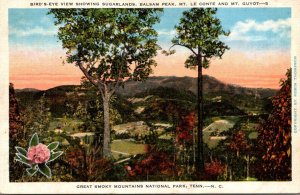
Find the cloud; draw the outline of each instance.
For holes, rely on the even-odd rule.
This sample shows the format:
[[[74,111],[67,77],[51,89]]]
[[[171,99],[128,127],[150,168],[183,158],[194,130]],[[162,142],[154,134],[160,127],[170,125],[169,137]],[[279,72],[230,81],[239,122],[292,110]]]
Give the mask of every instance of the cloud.
[[[41,41],[39,42],[31,42],[30,44],[26,44],[20,43],[10,42],[9,45],[10,52],[17,51],[23,52],[25,51],[29,51],[40,52],[49,53],[49,51],[56,51],[61,53],[61,52],[65,53],[67,51],[63,49],[60,42],[53,42]],[[45,40],[47,40],[46,38]]]
[[[176,33],[176,31],[174,30],[159,29],[158,31],[157,29],[158,37],[158,42],[163,49],[167,49],[172,45],[171,40],[175,37]]]
[[[47,36],[52,36],[56,35],[58,30],[57,29],[56,27],[45,28],[36,26],[32,28],[21,29],[21,28],[12,27],[9,29],[9,33],[10,35],[14,35],[20,37],[25,37],[34,35]]]
[[[286,37],[290,37],[291,21],[290,17],[286,19],[270,20],[269,20],[261,22],[258,22],[254,20],[250,20],[240,21],[238,22],[232,27],[230,36],[228,38],[229,40],[234,41],[260,41],[267,40],[271,37],[266,36],[268,35],[266,34],[271,32],[282,38]]]
[[[42,24],[47,23],[50,24],[48,23],[53,23],[53,22],[49,16],[48,15],[46,16],[41,17],[40,22]]]
[[[175,34],[176,36],[176,31],[174,30],[169,31],[169,30],[162,29],[157,31],[158,35],[163,36],[172,36],[172,38]]]

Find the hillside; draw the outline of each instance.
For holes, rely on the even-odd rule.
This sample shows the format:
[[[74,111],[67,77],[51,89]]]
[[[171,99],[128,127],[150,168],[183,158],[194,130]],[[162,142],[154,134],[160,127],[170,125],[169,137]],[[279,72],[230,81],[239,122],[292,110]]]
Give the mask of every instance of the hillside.
[[[171,88],[175,88],[181,90],[190,91],[196,94],[197,90],[197,78],[189,77],[179,77],[163,76],[158,77],[150,77],[145,81],[141,82],[131,81],[126,82],[124,88],[117,89],[117,93],[123,96],[131,97],[141,93],[143,93],[155,88],[160,87]],[[204,74],[203,80],[204,84],[204,93],[206,94],[223,92],[237,95],[240,94],[255,95],[261,98],[269,97],[275,95],[277,90],[272,89],[260,88],[248,88],[232,84],[227,84],[218,80],[213,77]],[[16,89],[16,93],[19,95],[25,94],[27,95],[32,94],[36,94],[37,97],[42,95],[44,93],[49,95],[54,94],[63,94],[66,92],[73,92],[77,85],[64,85],[62,86],[58,86],[44,91],[30,88],[20,89]]]
[[[197,78],[189,77],[172,77],[162,76],[160,77],[149,77],[145,82],[140,82],[130,81],[126,83],[124,88],[120,88],[117,92],[125,96],[133,96],[151,89],[156,88],[159,86],[161,87],[174,88],[182,90],[190,91],[196,94],[197,90]],[[218,80],[213,77],[206,75],[204,75],[203,80],[203,84],[204,94],[215,93],[223,92],[233,94],[240,94],[255,95],[261,98],[268,97],[275,95],[277,90],[272,89],[256,88],[250,88],[242,87],[237,85],[229,84],[224,83]]]
[[[276,90],[268,89],[254,89],[242,87],[230,84],[226,84],[212,77],[204,75],[204,96],[208,105],[210,101],[216,101],[213,104],[214,109],[209,112],[213,115],[213,113],[220,113],[220,109],[224,108],[224,113],[229,114],[234,110],[232,114],[242,113],[241,109],[246,112],[260,112],[263,105],[262,99],[268,97],[273,96],[276,92]],[[143,82],[138,82],[130,81],[126,83],[124,88],[121,88],[116,92],[119,100],[116,106],[118,108],[126,108],[123,106],[128,104],[127,98],[144,98],[152,95],[161,97],[161,103],[172,100],[178,103],[176,100],[187,101],[193,104],[196,103],[197,79],[190,77],[150,77],[149,79]],[[50,109],[54,116],[59,117],[66,111],[66,104],[69,103],[77,105],[79,101],[87,100],[87,92],[81,89],[78,92],[78,86],[74,85],[65,85],[63,86],[58,86],[44,91],[32,89],[20,89],[16,90],[16,96],[20,101],[21,109],[34,103],[44,95],[50,105]],[[222,101],[222,105],[218,106],[218,101]],[[229,109],[233,104],[235,108]],[[151,111],[151,109],[146,109],[146,111]],[[128,111],[128,105],[126,109]]]

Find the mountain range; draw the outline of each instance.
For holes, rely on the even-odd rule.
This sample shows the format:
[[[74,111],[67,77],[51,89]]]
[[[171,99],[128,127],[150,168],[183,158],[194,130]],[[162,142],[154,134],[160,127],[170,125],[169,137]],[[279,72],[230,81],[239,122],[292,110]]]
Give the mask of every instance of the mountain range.
[[[142,82],[130,81],[126,82],[123,87],[119,88],[116,92],[118,97],[118,101],[114,101],[115,106],[118,107],[119,113],[128,112],[132,112],[133,107],[138,105],[134,105],[128,100],[131,98],[145,98],[149,96],[160,97],[157,99],[144,101],[144,106],[151,105],[161,105],[161,107],[174,106],[174,105],[187,106],[188,102],[194,105],[197,101],[197,78],[187,77],[171,77],[163,76],[161,77],[151,77]],[[277,91],[273,89],[255,88],[248,88],[222,82],[210,76],[205,75],[203,79],[204,89],[204,106],[209,107],[208,112],[212,115],[222,114],[223,115],[233,115],[251,112],[261,113],[270,100],[269,97],[273,96]],[[80,101],[91,101],[87,99],[89,93],[84,89],[79,89],[77,85],[64,85],[44,90],[39,90],[30,88],[22,89],[16,89],[16,96],[20,104],[21,109],[33,106],[43,95],[49,104],[53,116],[60,117],[65,113],[67,108],[66,105],[71,104],[76,107]],[[182,105],[182,101],[187,103]],[[150,109],[150,113],[155,112]],[[76,91],[79,93],[74,93]]]
[[[124,87],[119,88],[116,93],[126,97],[131,97],[143,92],[159,87],[174,88],[180,90],[190,91],[197,95],[197,78],[189,77],[162,76],[161,76],[157,77],[150,77],[145,81],[138,82],[134,81],[129,81],[124,84]],[[262,88],[248,88],[232,84],[227,84],[212,77],[204,74],[203,79],[203,86],[204,94],[217,93],[222,92],[239,95],[239,94],[246,95],[253,95],[262,98],[273,96],[278,91],[274,89]],[[32,93],[38,96],[44,93],[46,94],[54,94],[58,95],[67,92],[71,92],[78,86],[74,85],[63,85],[48,89],[44,91],[31,88],[19,89],[15,89],[17,94],[23,93],[22,94]]]

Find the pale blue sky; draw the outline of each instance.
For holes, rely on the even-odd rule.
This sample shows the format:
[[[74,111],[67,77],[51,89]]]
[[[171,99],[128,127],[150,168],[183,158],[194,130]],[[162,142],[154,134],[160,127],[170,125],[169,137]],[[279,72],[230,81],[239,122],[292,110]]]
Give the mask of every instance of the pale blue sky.
[[[221,60],[217,59],[213,59],[210,68],[203,72],[224,82],[250,87],[261,87],[278,88],[279,81],[284,75],[288,67],[290,67],[290,53],[291,39],[290,34],[291,28],[290,24],[291,10],[288,8],[242,8],[224,8],[218,10],[217,15],[221,20],[222,25],[225,30],[231,30],[230,37],[222,37],[222,40],[231,48],[225,54]],[[57,32],[57,28],[54,24],[54,19],[52,15],[47,15],[48,9],[9,9],[9,32],[10,54],[10,78],[17,88],[32,88],[45,89],[64,84],[79,84],[82,73],[76,67],[63,65],[62,59],[65,55],[60,42],[56,36]],[[177,51],[175,55],[169,56],[162,55],[160,51],[155,59],[159,65],[154,68],[154,76],[190,76],[195,77],[197,72],[193,70],[186,69],[183,65],[185,60],[189,54],[189,50],[183,47],[174,47]],[[171,45],[171,40],[175,35],[174,27],[178,22],[185,9],[171,8],[165,9],[161,17],[161,23],[154,25],[158,33],[158,43],[164,49],[168,49]]]
[[[221,19],[223,28],[232,32],[228,38],[224,38],[224,41],[233,49],[249,51],[247,50],[285,50],[290,49],[290,28],[289,21],[291,14],[290,8],[222,8],[218,10],[217,16]],[[47,9],[9,9],[9,37],[10,44],[14,45],[15,44],[40,48],[40,47],[61,48],[61,44],[55,35],[57,30],[53,23],[54,20],[52,15],[47,15]],[[159,43],[164,47],[170,46],[170,39],[174,36],[174,26],[179,20],[183,11],[188,9],[173,8],[168,9],[164,9],[164,13],[161,17],[161,22],[155,26],[155,27],[159,33]]]

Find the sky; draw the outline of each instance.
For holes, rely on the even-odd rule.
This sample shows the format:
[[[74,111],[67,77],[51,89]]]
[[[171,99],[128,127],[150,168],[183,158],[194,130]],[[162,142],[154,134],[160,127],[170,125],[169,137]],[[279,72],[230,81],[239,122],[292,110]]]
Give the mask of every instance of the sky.
[[[286,71],[290,66],[291,29],[290,22],[291,12],[289,8],[219,8],[216,16],[220,18],[223,28],[231,32],[229,36],[220,38],[231,48],[223,55],[222,59],[213,59],[208,69],[204,70],[204,74],[210,75],[223,82],[247,87],[279,89],[279,80],[284,77]],[[71,64],[63,63],[65,52],[62,48],[61,43],[56,36],[57,32],[57,28],[54,24],[54,20],[53,16],[47,14],[48,9],[9,9],[9,43],[10,51],[9,55],[10,65],[10,82],[14,83],[15,88],[28,88],[47,89],[58,85],[79,84],[83,74],[78,68]],[[155,59],[159,65],[154,70],[153,76],[186,76],[197,77],[197,71],[184,68],[184,62],[190,53],[185,48],[175,47],[176,51],[174,55],[166,56],[159,52]],[[188,9],[172,8],[164,9],[160,23],[155,25],[158,35],[158,43],[162,48],[167,50],[171,45],[171,40],[176,34],[174,27],[178,22],[183,12]]]

